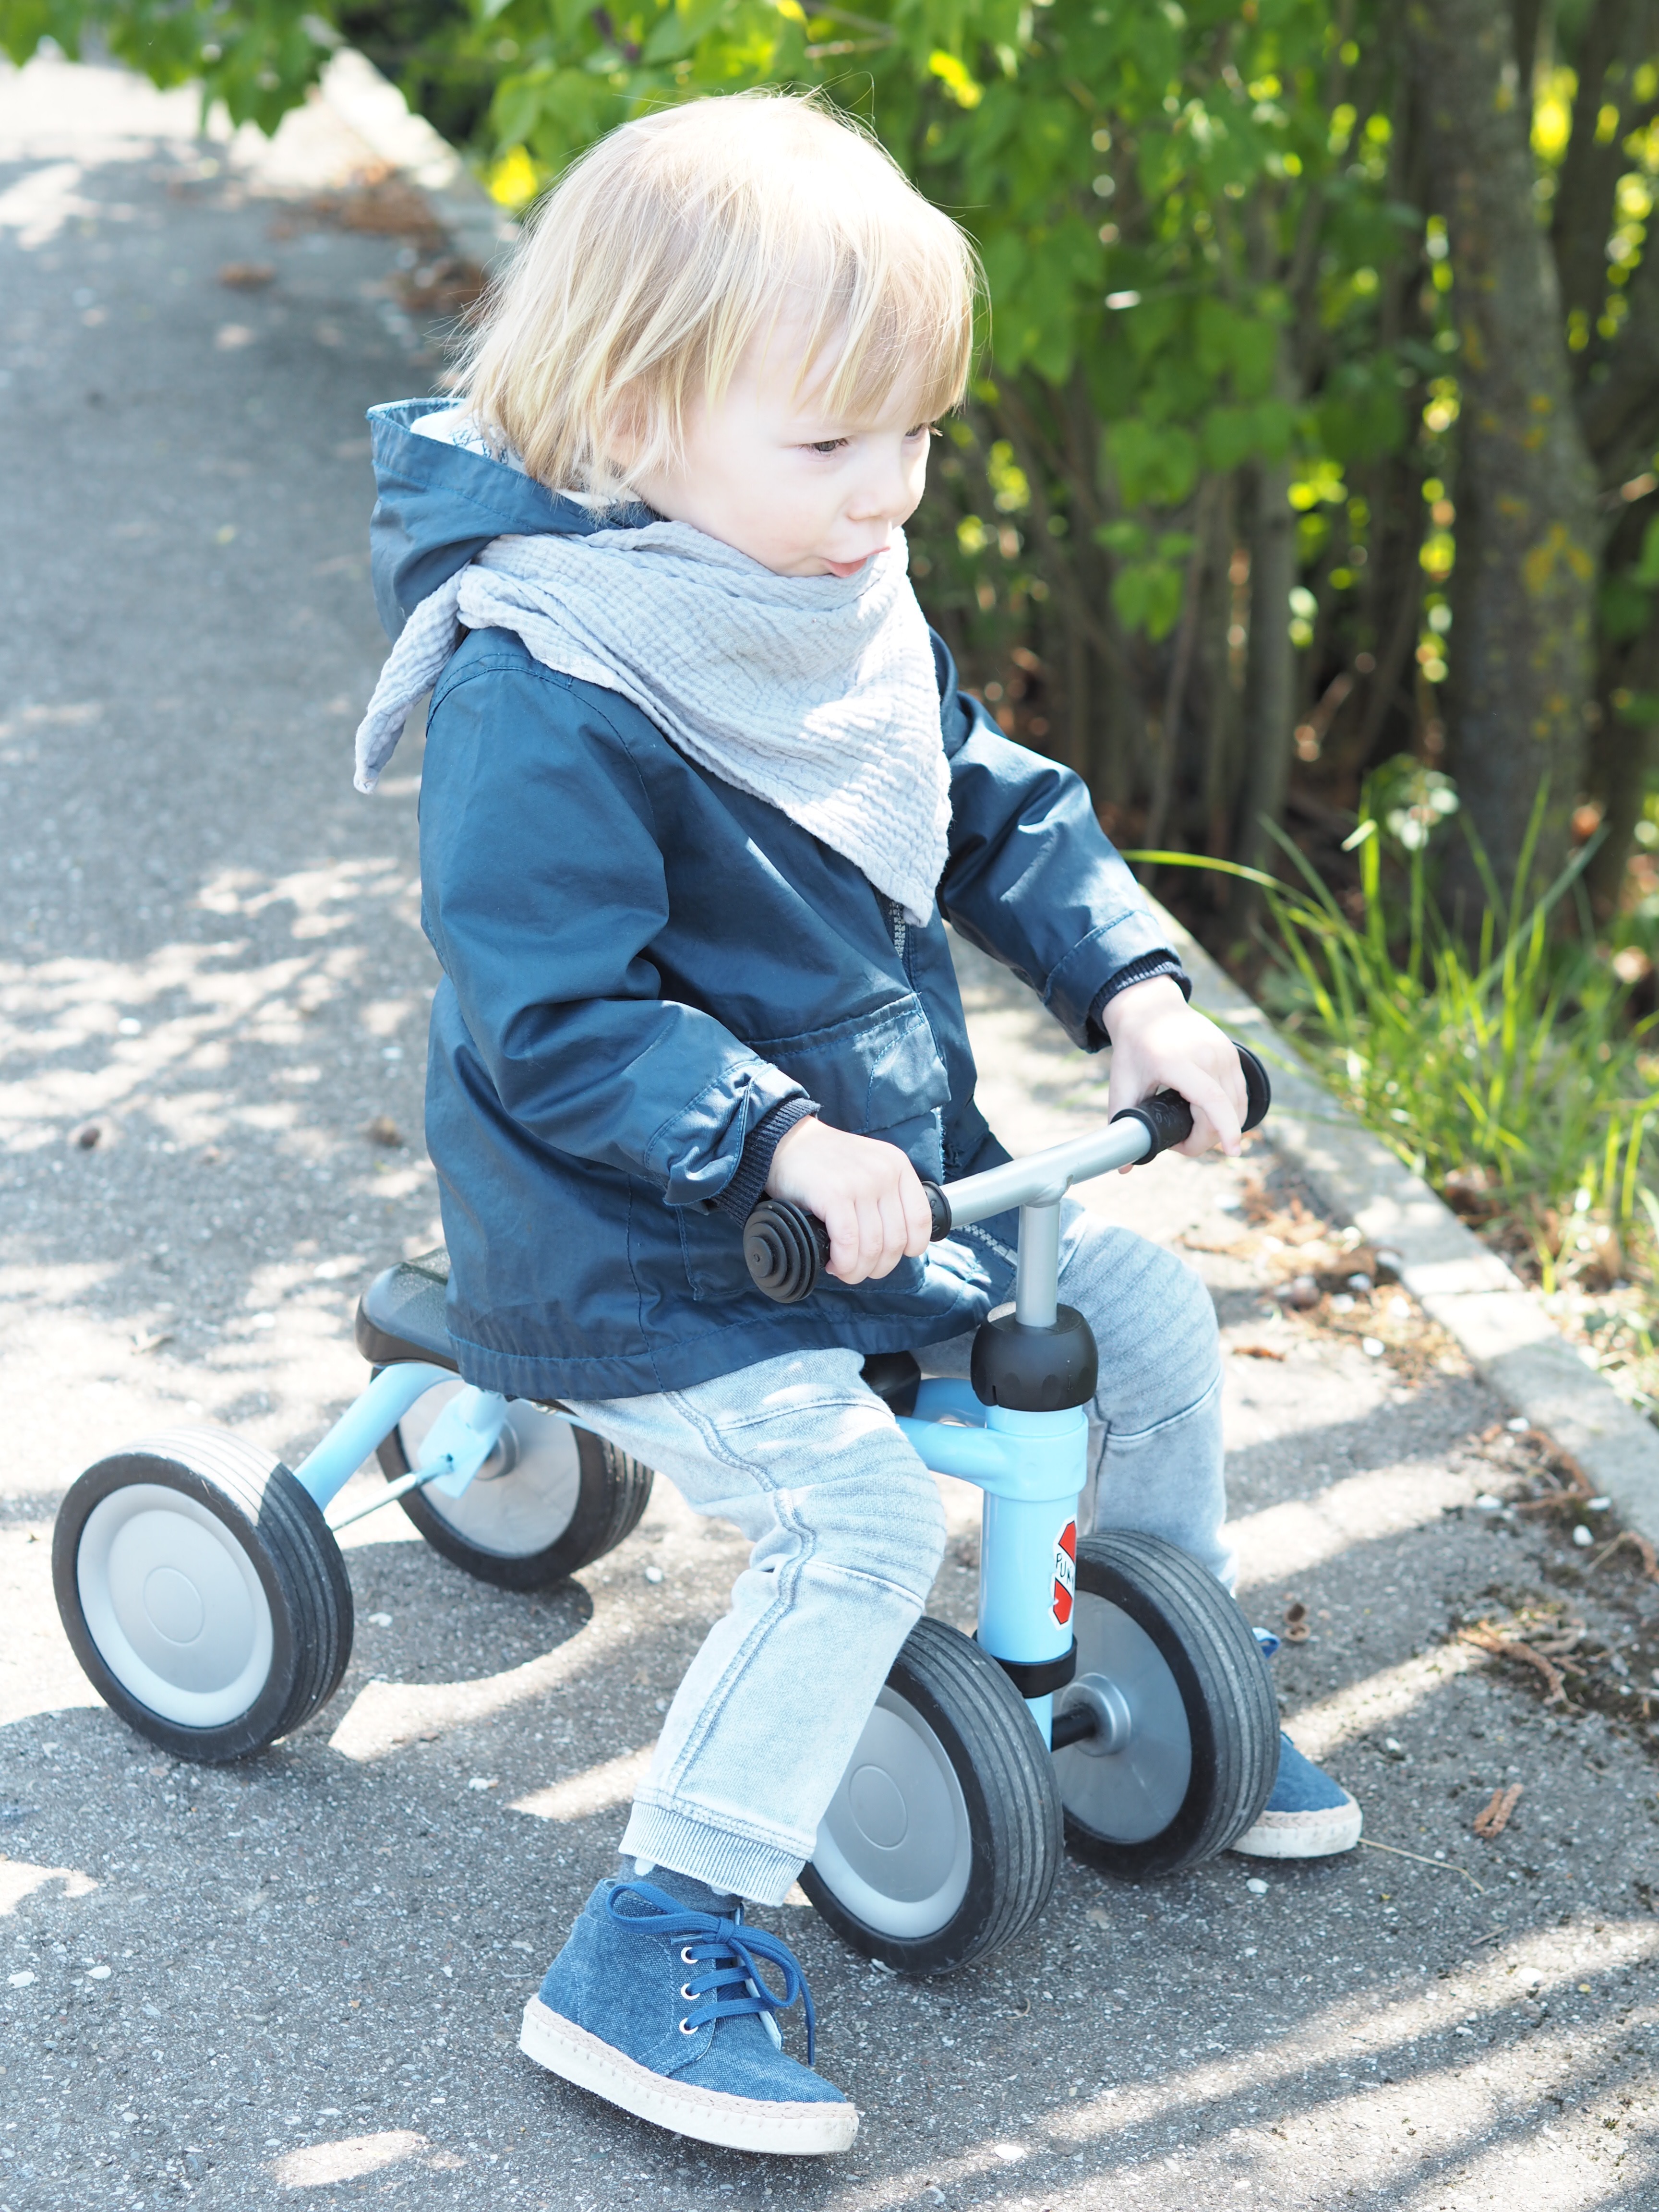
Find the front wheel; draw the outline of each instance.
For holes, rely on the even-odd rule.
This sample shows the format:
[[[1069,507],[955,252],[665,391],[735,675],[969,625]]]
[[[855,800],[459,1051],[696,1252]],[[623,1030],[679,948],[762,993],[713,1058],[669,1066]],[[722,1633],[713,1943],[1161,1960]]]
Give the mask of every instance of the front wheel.
[[[1166,1875],[1205,1861],[1225,1849],[1255,1820],[1273,1789],[1279,1753],[1276,1698],[1264,1656],[1235,1599],[1191,1557],[1162,1538],[1129,1532],[1103,1532],[1079,1541],[1076,1563],[1077,1675],[1055,1700],[1056,1718],[1081,1705],[1096,1722],[1091,1733],[1054,1754],[1068,1838],[1081,1854],[1109,1873],[1133,1879]]]
[[[431,1547],[479,1580],[518,1591],[544,1589],[565,1579],[619,1545],[638,1523],[650,1498],[653,1473],[558,1412],[528,1401],[512,1400],[500,1438],[483,1468],[459,1498],[449,1498],[434,1485],[404,1493],[399,1503]],[[418,1466],[424,1441],[441,1409],[464,1387],[459,1381],[438,1383],[422,1395],[378,1449],[379,1463],[388,1480],[397,1480]]]
[[[1042,1911],[1057,1876],[1061,1850],[1060,1813],[1049,1755],[1026,1707],[1001,1668],[971,1640],[942,1622],[924,1617],[903,1644],[818,1830],[812,1862],[802,1873],[801,1884],[817,1911],[854,1949],[904,1971],[931,1974],[954,1970],[1014,1939]]]
[[[181,1759],[216,1764],[245,1757],[297,1729],[334,1693],[349,1656],[353,1632],[352,1592],[337,1544],[316,1504],[285,1466],[242,1439],[212,1430],[184,1430],[166,1433],[96,1463],[72,1485],[58,1514],[52,1549],[55,1594],[66,1634],[83,1670],[107,1704],[143,1735]]]

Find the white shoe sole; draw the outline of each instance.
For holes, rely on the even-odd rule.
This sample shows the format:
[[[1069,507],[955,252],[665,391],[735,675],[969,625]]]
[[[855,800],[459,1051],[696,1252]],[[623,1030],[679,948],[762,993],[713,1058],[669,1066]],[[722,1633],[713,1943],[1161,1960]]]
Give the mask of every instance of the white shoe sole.
[[[848,2149],[857,2134],[860,2116],[851,2102],[750,2100],[695,2086],[651,2071],[544,2004],[538,1997],[529,2000],[525,2010],[519,2047],[536,2063],[649,2123],[721,2148],[782,2155],[826,2155]]]
[[[1363,1827],[1363,1814],[1360,1806],[1351,1798],[1340,1806],[1322,1810],[1296,1813],[1264,1812],[1255,1824],[1229,1846],[1233,1852],[1248,1856],[1282,1860],[1299,1860],[1334,1855],[1352,1849],[1359,1841]]]

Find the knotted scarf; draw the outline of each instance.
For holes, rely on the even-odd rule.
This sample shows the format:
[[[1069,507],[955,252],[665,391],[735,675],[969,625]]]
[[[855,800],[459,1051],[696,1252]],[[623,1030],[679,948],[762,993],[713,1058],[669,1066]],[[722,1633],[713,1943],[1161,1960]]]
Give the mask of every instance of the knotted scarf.
[[[385,665],[356,737],[356,788],[371,791],[395,748],[410,708],[432,688],[465,629],[506,629],[544,665],[625,696],[693,762],[737,788],[769,803],[850,861],[915,925],[928,918],[946,857],[951,794],[935,670],[926,622],[909,581],[903,534],[850,577],[783,577],[691,525],[662,520],[641,526],[499,538],[416,606]]]

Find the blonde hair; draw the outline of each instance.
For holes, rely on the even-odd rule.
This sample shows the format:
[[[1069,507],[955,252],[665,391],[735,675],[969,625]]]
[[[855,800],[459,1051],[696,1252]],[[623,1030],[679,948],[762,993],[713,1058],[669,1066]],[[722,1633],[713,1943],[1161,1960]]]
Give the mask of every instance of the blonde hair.
[[[898,392],[927,421],[960,402],[969,368],[980,272],[972,246],[953,222],[918,194],[885,151],[810,96],[752,92],[705,99],[629,122],[596,144],[568,169],[540,205],[482,314],[462,368],[459,388],[486,435],[503,439],[544,484],[614,499],[626,493],[626,476],[678,464],[689,409],[702,397],[718,400],[756,337],[767,343],[781,320],[804,327],[806,341],[799,382],[832,362],[823,396],[830,416],[866,421]]]

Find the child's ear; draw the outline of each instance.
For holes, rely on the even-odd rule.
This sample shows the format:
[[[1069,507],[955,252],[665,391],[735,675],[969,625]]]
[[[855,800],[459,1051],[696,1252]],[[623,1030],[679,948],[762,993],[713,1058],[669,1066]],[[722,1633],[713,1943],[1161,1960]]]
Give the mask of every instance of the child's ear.
[[[644,409],[637,394],[624,391],[617,396],[605,435],[605,457],[619,477],[628,478],[640,463],[648,438]]]

